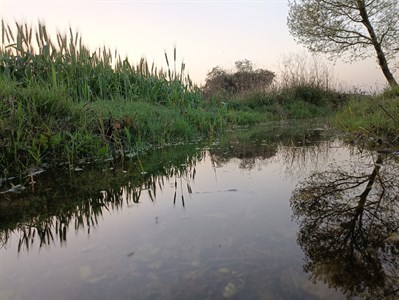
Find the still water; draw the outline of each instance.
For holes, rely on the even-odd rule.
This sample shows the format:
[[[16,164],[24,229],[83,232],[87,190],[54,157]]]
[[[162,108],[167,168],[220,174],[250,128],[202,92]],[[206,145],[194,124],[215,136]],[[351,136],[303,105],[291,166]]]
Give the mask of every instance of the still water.
[[[47,171],[24,179],[25,190],[20,193],[0,193],[0,299],[282,299],[397,299],[399,286],[398,156],[374,153],[345,143],[320,129],[295,131],[291,128],[258,128],[233,131],[209,145],[186,145],[156,150],[124,161],[106,161],[99,167],[82,164],[67,173]],[[2,184],[1,191],[7,191],[9,182]]]

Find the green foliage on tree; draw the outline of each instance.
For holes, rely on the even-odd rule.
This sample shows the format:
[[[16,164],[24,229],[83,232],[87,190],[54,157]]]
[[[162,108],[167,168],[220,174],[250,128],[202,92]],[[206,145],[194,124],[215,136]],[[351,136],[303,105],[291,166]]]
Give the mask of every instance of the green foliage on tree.
[[[289,7],[288,26],[291,33],[298,42],[306,46],[310,51],[327,54],[332,58],[345,58],[350,61],[354,61],[368,57],[375,56],[386,79],[391,86],[397,86],[398,84],[392,73],[388,63],[399,55],[399,2],[395,0],[289,0]]]

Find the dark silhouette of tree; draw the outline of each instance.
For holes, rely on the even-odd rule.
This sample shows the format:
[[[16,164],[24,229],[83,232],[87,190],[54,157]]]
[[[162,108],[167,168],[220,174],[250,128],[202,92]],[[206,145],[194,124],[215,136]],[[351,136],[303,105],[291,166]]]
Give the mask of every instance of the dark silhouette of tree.
[[[387,160],[383,166],[383,155],[378,155],[373,166],[352,165],[352,170],[345,170],[339,167],[326,172],[315,172],[292,193],[291,204],[293,216],[299,224],[298,241],[306,256],[304,270],[310,273],[313,281],[322,280],[328,283],[330,287],[340,288],[347,297],[360,297],[366,299],[387,299],[399,297],[399,197],[398,164],[391,159]]]
[[[399,2],[395,0],[291,0],[289,4],[288,28],[298,42],[306,46],[310,51],[328,54],[332,57],[337,57],[341,58],[343,54],[349,54],[348,59],[352,61],[375,55],[385,77],[391,86],[398,86],[388,64],[389,60],[393,58],[398,54],[399,34]]]

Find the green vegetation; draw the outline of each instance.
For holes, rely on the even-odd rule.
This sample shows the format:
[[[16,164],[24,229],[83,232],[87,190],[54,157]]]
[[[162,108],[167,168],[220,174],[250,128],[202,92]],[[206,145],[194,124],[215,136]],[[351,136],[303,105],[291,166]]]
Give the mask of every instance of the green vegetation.
[[[377,60],[382,72],[388,83],[391,87],[398,87],[398,83],[393,74],[393,70],[389,65],[394,63],[399,51],[398,45],[399,39],[399,6],[397,0],[372,1],[356,1],[348,5],[348,1],[338,0],[293,0],[288,2],[289,8],[287,23],[290,32],[297,41],[315,53],[323,53],[336,58],[344,58],[348,61],[355,61],[374,56]]]
[[[337,127],[346,132],[355,133],[357,138],[373,146],[377,143],[384,147],[391,147],[399,143],[399,90],[396,86],[385,90],[382,94],[371,97],[360,97],[354,98],[342,109],[338,112],[333,121]]]
[[[222,111],[212,112],[199,108],[188,107],[183,110],[169,105],[163,105],[142,101],[133,101],[120,99],[73,102],[65,89],[48,86],[34,82],[24,86],[0,76],[0,126],[0,149],[0,162],[3,167],[4,176],[13,172],[22,172],[32,167],[40,166],[46,163],[67,163],[71,167],[83,159],[105,158],[112,154],[124,155],[128,153],[133,154],[150,146],[161,146],[168,143],[187,142],[206,134],[211,133],[222,126],[221,119]]]
[[[235,66],[235,73],[216,66],[207,76],[204,88],[204,95],[207,102],[218,105],[222,105],[227,108],[226,121],[239,125],[254,124],[261,122],[277,121],[291,119],[300,119],[331,116],[349,97],[334,90],[331,86],[332,79],[330,70],[319,61],[300,55],[291,55],[284,60],[279,76],[279,82],[274,81],[275,73],[262,69],[254,69],[252,64],[249,60],[236,61]]]
[[[149,146],[161,146],[168,143],[186,142],[214,132],[224,126],[222,117],[226,110],[217,108],[204,109],[201,105],[202,99],[201,89],[193,85],[189,76],[184,75],[185,65],[176,68],[176,48],[173,54],[173,71],[166,53],[167,70],[158,69],[152,64],[151,69],[143,58],[137,66],[132,66],[127,58],[123,59],[117,54],[111,56],[111,51],[104,48],[91,52],[83,45],[81,37],[70,29],[68,34],[62,35],[58,32],[55,43],[44,25],[39,23],[36,33],[31,27],[17,23],[15,31],[2,21],[2,43],[0,49],[0,161],[3,176],[18,174],[47,163],[66,163],[71,167],[83,159],[91,159],[113,155],[133,154]]]
[[[267,92],[250,94],[245,97],[231,97],[226,103],[230,109],[227,116],[232,122],[239,123],[248,123],[252,124],[261,121],[295,119],[303,119],[319,117],[328,117],[347,100],[347,96],[331,90],[324,89],[320,87],[309,85],[296,85],[294,86],[278,87],[268,90]],[[244,122],[240,121],[244,118]]]
[[[181,64],[180,71],[176,67],[176,49],[174,49],[174,70],[170,68],[167,53],[165,56],[168,67],[167,71],[157,69],[153,64],[150,68],[145,59],[141,60],[137,66],[131,65],[127,58],[123,59],[117,52],[113,56],[110,49],[100,48],[92,53],[82,42],[82,38],[70,29],[68,34],[57,33],[57,43],[52,40],[45,26],[39,23],[36,33],[25,24],[16,24],[16,31],[12,30],[9,25],[2,22],[2,46],[0,50],[0,73],[25,86],[32,82],[64,88],[73,101],[94,101],[98,99],[114,99],[141,100],[166,105],[173,105],[179,107],[196,106],[200,99],[200,90],[193,85],[189,76],[184,76],[185,64]],[[35,33],[35,43],[33,37]]]
[[[165,52],[167,70],[159,69],[154,65],[150,67],[144,58],[136,65],[105,48],[91,52],[85,47],[79,34],[70,30],[64,35],[57,33],[55,43],[44,25],[39,23],[36,31],[25,24],[16,24],[14,30],[2,21],[2,43],[0,47],[0,153],[1,177],[29,174],[39,167],[60,164],[73,168],[85,161],[113,157],[133,156],[150,147],[160,147],[170,144],[190,142],[213,135],[232,126],[250,125],[292,119],[305,119],[331,116],[347,102],[348,96],[333,90],[329,70],[314,60],[309,63],[302,57],[291,57],[285,61],[277,83],[273,72],[262,69],[254,69],[250,60],[236,61],[236,72],[229,72],[218,67],[209,73],[204,88],[196,87],[185,73],[184,62],[177,68],[177,54],[174,48],[172,62]],[[397,115],[397,110],[384,102],[381,106]],[[385,121],[395,123],[394,118],[380,117]],[[336,122],[346,126],[337,116]]]

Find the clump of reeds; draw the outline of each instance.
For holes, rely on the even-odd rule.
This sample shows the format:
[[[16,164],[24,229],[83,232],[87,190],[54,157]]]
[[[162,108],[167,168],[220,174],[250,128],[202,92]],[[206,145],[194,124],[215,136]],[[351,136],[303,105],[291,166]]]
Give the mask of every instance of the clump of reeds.
[[[165,52],[167,67],[166,71],[148,63],[144,58],[136,65],[131,64],[127,58],[122,58],[118,53],[104,47],[92,52],[85,46],[79,33],[70,29],[64,34],[51,35],[44,24],[38,23],[37,27],[16,23],[12,26],[1,20],[0,68],[0,156],[1,176],[20,174],[30,168],[48,163],[66,162],[71,167],[83,159],[92,157],[107,156],[115,152],[122,153],[140,144],[155,145],[176,141],[187,140],[214,128],[216,119],[215,115],[197,109],[202,98],[200,91],[185,72],[185,63],[178,69],[176,47],[174,50],[172,63]]]
[[[24,84],[34,81],[55,86],[61,86],[66,89],[74,101],[92,101],[98,99],[112,99],[119,98],[131,100],[137,99],[169,105],[197,105],[199,99],[197,90],[189,77],[184,74],[185,64],[181,64],[180,73],[176,66],[176,47],[174,51],[174,70],[170,68],[167,54],[165,53],[168,70],[159,69],[152,63],[151,68],[143,57],[136,66],[132,65],[127,58],[122,58],[118,53],[104,47],[92,52],[83,44],[81,35],[70,28],[68,32],[64,34],[58,32],[53,39],[44,24],[39,22],[36,29],[26,24],[15,23],[14,29],[2,20],[1,25],[0,72],[10,78]]]

